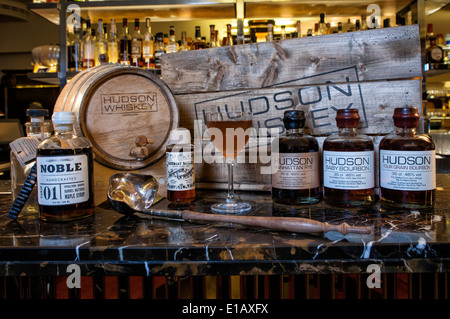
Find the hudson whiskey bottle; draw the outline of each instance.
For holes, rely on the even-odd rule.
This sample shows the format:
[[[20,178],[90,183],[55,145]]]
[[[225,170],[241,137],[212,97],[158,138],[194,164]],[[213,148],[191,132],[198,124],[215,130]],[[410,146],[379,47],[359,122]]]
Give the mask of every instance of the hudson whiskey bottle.
[[[72,112],[55,112],[52,117],[55,130],[55,135],[43,141],[39,146],[37,152],[37,187],[40,218],[46,221],[55,221],[60,222],[74,220],[91,215],[94,211],[93,170],[93,156],[92,147],[87,138],[76,136],[73,131],[73,125],[76,119]]]
[[[416,130],[419,124],[420,117],[417,108],[413,107],[395,108],[393,117],[395,128],[395,133],[386,136],[381,140],[379,145],[380,151],[379,161],[380,165],[380,195],[381,205],[390,207],[419,208],[432,207],[435,202],[436,174],[435,145],[427,135],[418,134]]]
[[[166,150],[167,195],[167,199],[171,202],[179,204],[184,204],[192,202],[195,198],[195,180],[194,157],[194,145],[191,144],[191,138],[189,130],[182,128],[178,128],[171,131],[169,138],[169,143]]]
[[[297,110],[284,111],[284,116],[283,120],[286,131],[286,135],[275,139],[272,143],[272,153],[271,157],[272,165],[272,198],[275,203],[292,205],[297,204],[311,204],[319,202],[321,197],[319,171],[319,146],[317,140],[313,137],[303,133],[305,122],[304,112]]]
[[[324,201],[328,204],[341,207],[352,207],[357,206],[370,205],[374,203],[375,189],[374,145],[371,138],[362,134],[358,134],[357,129],[360,117],[357,109],[338,109],[336,117],[336,122],[339,132],[326,138],[323,144],[323,193]]]

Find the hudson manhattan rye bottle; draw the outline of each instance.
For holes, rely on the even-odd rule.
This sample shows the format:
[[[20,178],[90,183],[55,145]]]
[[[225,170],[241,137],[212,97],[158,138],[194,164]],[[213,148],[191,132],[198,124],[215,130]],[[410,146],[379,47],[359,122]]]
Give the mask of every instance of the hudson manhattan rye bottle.
[[[75,115],[71,112],[55,112],[52,117],[55,131],[55,135],[43,141],[39,146],[37,152],[37,188],[40,219],[48,221],[70,221],[91,215],[94,211],[93,170],[93,153],[91,144],[86,138],[74,135],[73,125],[76,121]]]
[[[357,206],[370,205],[374,203],[375,189],[374,145],[371,138],[362,134],[358,134],[357,129],[360,117],[357,109],[338,109],[336,116],[336,122],[339,132],[326,138],[323,144],[323,191],[324,201],[328,204],[341,207],[352,207]]]
[[[317,140],[313,137],[303,133],[305,122],[304,112],[299,110],[290,110],[284,112],[283,122],[286,130],[286,135],[275,139],[272,143],[271,168],[272,166],[272,198],[275,203],[291,205],[298,204],[311,204],[319,202],[321,197],[319,169],[319,146]],[[275,149],[278,145],[278,151]]]
[[[395,108],[393,117],[394,123],[396,129],[395,133],[385,136],[380,142],[379,148],[380,150],[379,162],[380,168],[380,196],[381,204],[388,207],[421,208],[433,206],[435,202],[436,172],[435,146],[429,136],[417,133],[417,129],[420,117],[417,108],[413,107]]]

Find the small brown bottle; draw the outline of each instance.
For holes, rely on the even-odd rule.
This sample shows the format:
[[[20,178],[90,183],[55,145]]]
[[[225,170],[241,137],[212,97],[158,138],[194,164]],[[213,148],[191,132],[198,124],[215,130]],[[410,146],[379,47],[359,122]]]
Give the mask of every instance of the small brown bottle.
[[[195,179],[194,156],[194,145],[191,144],[191,138],[190,131],[185,128],[178,128],[170,131],[169,143],[166,149],[166,166],[167,194],[167,198],[170,202],[178,204],[186,204],[195,200]]]
[[[326,138],[323,145],[323,176],[324,180],[323,191],[324,201],[328,204],[341,207],[350,207],[371,205],[374,202],[375,190],[374,146],[371,138],[362,134],[358,134],[357,129],[360,117],[357,109],[338,109],[336,117],[336,122],[339,132]]]
[[[313,204],[319,202],[321,197],[320,187],[319,164],[319,146],[317,140],[313,137],[303,133],[305,122],[304,112],[297,110],[284,111],[284,116],[283,120],[286,131],[286,135],[275,139],[272,143],[272,153],[271,157],[272,165],[272,198],[275,203],[288,205],[303,204]]]
[[[380,171],[380,199],[383,206],[398,208],[410,208],[414,209],[431,207],[435,204],[436,170],[435,146],[429,136],[421,134],[417,134],[417,129],[420,117],[417,108],[413,107],[395,108],[393,118],[396,129],[395,133],[386,136],[381,140],[379,145],[380,153],[379,161]]]

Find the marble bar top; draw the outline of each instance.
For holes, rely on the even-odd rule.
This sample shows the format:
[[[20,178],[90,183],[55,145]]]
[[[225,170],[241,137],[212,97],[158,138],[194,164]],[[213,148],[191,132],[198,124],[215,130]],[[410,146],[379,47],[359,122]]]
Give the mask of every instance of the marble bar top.
[[[68,275],[67,267],[72,264],[78,264],[83,275],[126,275],[147,276],[152,275],[175,276],[206,275],[311,274],[366,273],[368,265],[377,264],[384,273],[435,272],[450,272],[450,175],[438,174],[437,205],[432,210],[386,210],[377,204],[370,208],[360,209],[340,209],[321,203],[304,206],[281,206],[272,204],[270,192],[239,192],[240,199],[252,203],[253,209],[249,214],[259,216],[296,216],[334,224],[345,222],[351,225],[371,227],[371,233],[366,235],[354,234],[342,235],[334,231],[314,234],[280,232],[267,229],[246,228],[238,225],[211,223],[197,224],[172,220],[156,219],[140,213],[129,216],[122,215],[115,211],[108,202],[99,203],[93,216],[77,221],[65,223],[52,223],[40,221],[36,215],[20,215],[17,222],[5,217],[12,200],[6,195],[0,196],[0,276],[17,276]],[[225,191],[207,190],[197,190],[197,200],[188,207],[194,211],[209,213],[211,204],[226,196]],[[164,199],[154,206],[161,209],[174,208]]]

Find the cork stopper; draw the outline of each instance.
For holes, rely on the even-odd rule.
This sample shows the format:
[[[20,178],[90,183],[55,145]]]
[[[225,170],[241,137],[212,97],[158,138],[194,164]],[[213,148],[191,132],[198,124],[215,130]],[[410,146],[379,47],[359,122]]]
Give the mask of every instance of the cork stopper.
[[[414,107],[404,107],[400,108],[395,108],[393,118],[395,127],[408,128],[414,128],[418,127],[419,123],[420,116],[418,110],[418,108]]]
[[[305,125],[305,116],[304,111],[298,110],[289,110],[284,112],[284,115],[283,122],[286,129],[290,129],[303,128]]]
[[[354,128],[358,127],[359,122],[360,118],[357,109],[338,109],[336,115],[336,123],[337,127],[343,127]]]

